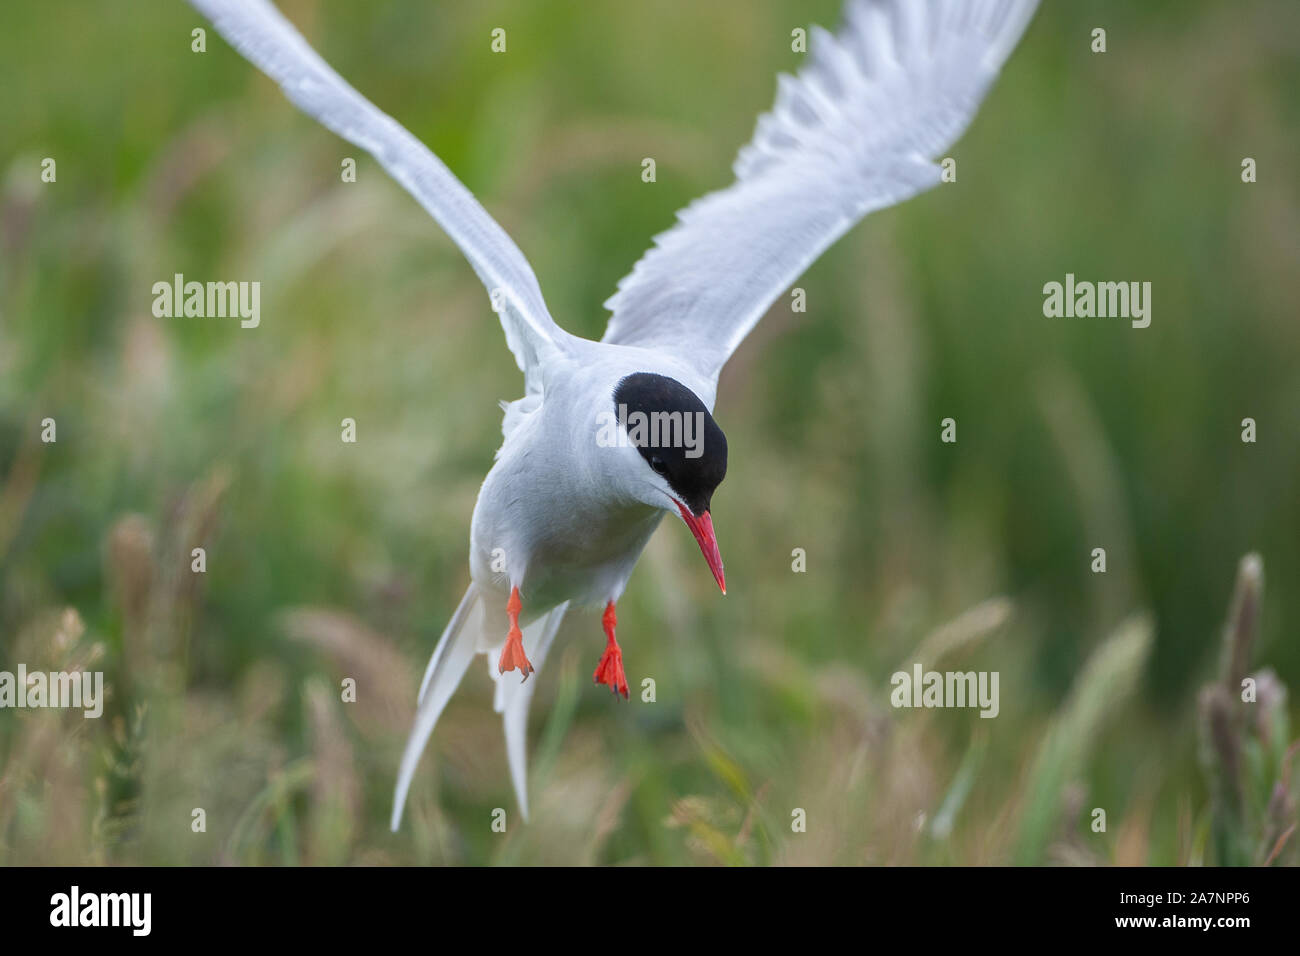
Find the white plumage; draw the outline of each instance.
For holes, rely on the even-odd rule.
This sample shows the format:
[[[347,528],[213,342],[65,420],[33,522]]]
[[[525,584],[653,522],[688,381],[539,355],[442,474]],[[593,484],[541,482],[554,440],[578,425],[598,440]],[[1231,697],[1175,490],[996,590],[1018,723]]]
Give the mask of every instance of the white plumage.
[[[867,213],[899,202],[941,182],[938,161],[961,135],[1032,17],[1038,0],[850,0],[839,36],[813,27],[808,61],[797,77],[780,76],[776,100],[734,162],[735,183],[685,207],[605,303],[613,314],[601,343],[565,333],[550,316],[534,273],[515,244],[434,154],[336,74],[267,0],[190,0],[238,51],[280,85],[291,101],[335,133],[366,150],[415,197],[460,247],[489,292],[525,381],[525,397],[506,405],[501,448],[480,492],[471,528],[471,584],[430,660],[420,692],[417,716],[399,769],[392,819],[395,830],[421,753],[448,700],[476,653],[487,653],[505,731],[510,770],[523,815],[528,814],[525,762],[527,709],[535,683],[502,679],[496,658],[508,645],[507,596],[523,595],[521,652],[540,670],[568,607],[615,602],[662,515],[678,513],[692,530],[721,586],[724,578],[707,502],[725,470],[725,440],[719,430],[709,457],[674,468],[643,448],[601,448],[593,439],[613,395],[642,376],[640,395],[712,412],[719,370],[772,303],[824,250]]]
[[[962,134],[1033,13],[1038,0],[894,0],[887,2],[854,1],[846,9],[847,23],[839,38],[815,26],[810,32],[809,61],[796,78],[780,75],[775,108],[759,118],[754,136],[734,162],[735,184],[700,198],[678,213],[679,224],[660,235],[605,305],[613,312],[603,341],[644,346],[684,358],[715,381],[724,363],[773,302],[820,254],[865,215],[908,198],[941,182],[937,161]]]

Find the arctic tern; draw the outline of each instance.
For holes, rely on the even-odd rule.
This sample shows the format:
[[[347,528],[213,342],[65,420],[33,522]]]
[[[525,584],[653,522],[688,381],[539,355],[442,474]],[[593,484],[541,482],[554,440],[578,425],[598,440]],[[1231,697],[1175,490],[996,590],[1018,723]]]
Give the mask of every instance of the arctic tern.
[[[719,372],[734,350],[777,298],[823,251],[868,213],[905,200],[942,182],[939,160],[963,133],[1033,16],[1038,0],[849,0],[838,36],[814,26],[807,61],[796,77],[780,75],[776,101],[734,163],[735,182],[686,206],[604,304],[612,314],[601,342],[585,340],[563,331],[550,316],[534,273],[518,247],[433,152],[334,73],[268,0],[191,0],[238,52],[278,83],[291,102],[343,138],[368,151],[435,219],[462,251],[486,287],[524,380],[524,397],[504,404],[503,442],[481,489],[471,521],[470,584],[430,659],[419,691],[417,715],[399,768],[391,824],[396,831],[418,760],[444,708],[476,653],[487,654],[517,799],[527,819],[526,726],[534,670],[543,667],[564,614],[572,606],[602,607],[606,644],[593,680],[628,696],[614,611],[640,554],[665,514],[678,515],[693,534],[720,589],[726,594],[724,568],[710,513],[711,499],[727,470],[727,441],[712,416]],[[695,448],[681,438],[691,422],[700,425]],[[607,441],[614,413],[617,441]]]

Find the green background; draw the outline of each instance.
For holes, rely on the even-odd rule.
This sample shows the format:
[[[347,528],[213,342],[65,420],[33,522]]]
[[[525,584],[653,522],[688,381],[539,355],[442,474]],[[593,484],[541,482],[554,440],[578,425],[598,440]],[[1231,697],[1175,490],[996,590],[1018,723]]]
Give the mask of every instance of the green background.
[[[0,15],[0,657],[0,670],[94,663],[112,689],[103,720],[57,711],[0,711],[0,863],[769,863],[1232,862],[1208,840],[1214,783],[1198,740],[1198,691],[1215,676],[1238,560],[1257,550],[1267,581],[1252,662],[1300,684],[1300,335],[1299,6],[1283,1],[1047,4],[953,155],[959,180],[865,221],[802,277],[807,313],[780,299],[723,373],[715,416],[728,435],[731,470],[713,502],[730,592],[721,598],[686,530],[668,521],[645,554],[618,611],[633,701],[616,704],[589,680],[603,643],[596,614],[571,615],[540,682],[531,727],[533,822],[519,822],[484,665],[473,667],[425,753],[402,832],[387,833],[392,784],[424,663],[466,584],[469,515],[499,438],[500,401],[523,387],[480,284],[438,226],[369,158],[304,117],[209,27],[206,54],[189,48],[200,17],[179,1],[7,3]],[[730,161],[772,99],[777,71],[798,69],[791,29],[840,19],[835,0],[618,3],[284,0],[283,10],[345,78],[429,145],[497,217],[531,261],[558,323],[598,338],[607,295],[681,205],[730,181]],[[921,656],[926,667],[1000,672],[1001,715],[892,709],[888,678]],[[151,285],[186,278],[261,282],[261,328],[243,331],[234,319],[154,318]],[[1152,282],[1152,322],[1043,318],[1043,284],[1077,278]],[[1251,811],[1239,826],[1256,862],[1273,843],[1266,803],[1281,772],[1276,738],[1247,745]],[[206,548],[207,574],[190,574],[190,548]],[[339,441],[342,418],[357,419],[358,444]],[[1091,29],[1108,29],[1108,53],[1091,53]],[[357,158],[358,183],[339,181],[343,157]],[[957,420],[957,444],[938,441],[942,418]],[[1258,160],[1258,183],[1240,181],[1244,156]],[[339,702],[343,678],[357,680],[358,702]],[[42,158],[57,160],[57,183],[40,182]],[[57,420],[57,443],[39,441],[43,418]],[[1244,417],[1258,422],[1258,443],[1240,441]],[[1095,547],[1107,549],[1107,573],[1089,571]],[[507,30],[507,53],[490,52],[494,27]],[[792,549],[806,549],[807,573],[791,572]],[[657,160],[657,182],[641,182],[643,158]],[[655,680],[656,702],[636,699],[643,679]],[[1107,810],[1107,832],[1092,832],[1093,807]],[[492,832],[492,809],[506,809],[507,833]],[[1234,718],[1247,736],[1260,707]]]

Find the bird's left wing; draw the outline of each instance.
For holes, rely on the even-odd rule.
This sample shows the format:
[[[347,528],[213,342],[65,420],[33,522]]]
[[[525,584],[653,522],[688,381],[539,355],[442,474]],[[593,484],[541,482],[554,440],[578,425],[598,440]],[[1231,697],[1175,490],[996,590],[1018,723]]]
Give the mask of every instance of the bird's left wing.
[[[532,373],[545,353],[569,339],[550,316],[534,274],[523,254],[468,190],[425,145],[340,78],[268,0],[188,0],[205,15],[236,50],[276,82],[291,101],[330,130],[373,155],[386,171],[415,197],[460,248],[488,290],[505,331],[508,343],[533,392],[537,383]]]
[[[733,167],[737,180],[729,187],[701,198],[678,213],[678,224],[660,236],[605,304],[613,312],[603,340],[667,352],[714,381],[727,359],[778,296],[830,245],[866,214],[903,200],[941,182],[936,159],[960,137],[1032,17],[1038,0],[850,0],[839,37],[813,27],[810,59],[797,78],[781,75],[774,110],[760,117],[753,141],[742,149]]]

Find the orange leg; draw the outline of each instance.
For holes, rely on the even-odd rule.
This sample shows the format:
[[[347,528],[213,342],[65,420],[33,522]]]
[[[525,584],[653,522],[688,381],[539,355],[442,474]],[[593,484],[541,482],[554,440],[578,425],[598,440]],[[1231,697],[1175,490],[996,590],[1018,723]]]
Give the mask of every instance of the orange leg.
[[[607,639],[607,644],[593,677],[595,683],[608,685],[616,696],[621,693],[624,699],[628,698],[629,690],[623,666],[621,649],[615,637],[616,616],[615,603],[610,601],[602,617],[602,623]]]
[[[517,586],[511,590],[506,609],[510,624],[506,643],[499,660],[499,672],[503,674],[516,668],[520,669],[524,680],[535,670],[525,654],[522,642],[522,634],[518,624],[518,619],[522,606]]]

